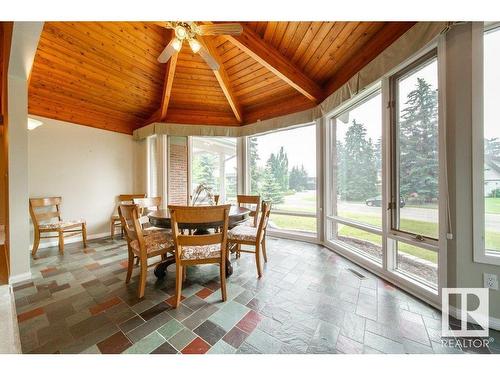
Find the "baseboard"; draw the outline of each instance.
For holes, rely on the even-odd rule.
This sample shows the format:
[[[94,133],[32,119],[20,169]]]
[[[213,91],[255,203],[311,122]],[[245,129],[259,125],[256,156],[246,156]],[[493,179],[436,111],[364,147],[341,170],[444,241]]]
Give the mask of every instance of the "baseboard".
[[[15,305],[14,296],[10,285],[0,285],[0,317],[2,318],[2,322],[0,330],[0,354],[19,354],[22,352],[18,326],[17,315]]]
[[[49,240],[43,240],[41,241],[38,249],[42,249],[51,247],[58,246],[58,240],[56,239],[51,239]],[[87,239],[89,240],[98,239],[111,236],[109,232],[102,232],[104,233],[99,233],[95,234],[87,235]],[[82,241],[82,237],[80,236],[72,236],[74,237],[69,237],[65,238],[65,244],[80,242]],[[32,246],[31,245],[30,250],[32,250]]]
[[[10,285],[18,283],[29,280],[31,280],[32,276],[31,271],[29,272],[23,273],[18,275],[14,275],[9,277],[9,283]]]
[[[489,316],[489,328],[499,331],[500,331],[500,319],[495,317]],[[461,320],[461,310],[453,306],[449,306],[449,311],[450,315],[457,319]]]

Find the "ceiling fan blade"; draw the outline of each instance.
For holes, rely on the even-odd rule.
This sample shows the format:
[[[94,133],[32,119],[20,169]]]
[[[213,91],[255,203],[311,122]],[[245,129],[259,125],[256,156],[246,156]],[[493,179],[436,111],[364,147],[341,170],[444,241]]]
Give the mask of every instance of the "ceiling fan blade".
[[[174,47],[173,44],[175,40],[175,38],[170,41],[170,42],[164,49],[159,56],[158,55],[157,61],[161,63],[166,63],[174,54],[178,52]]]
[[[215,59],[205,48],[206,47],[201,47],[199,51],[198,52],[200,55],[209,66],[212,70],[217,70],[219,69],[219,65],[217,61]]]
[[[238,23],[225,23],[223,24],[197,25],[197,29],[201,35],[238,35],[242,33],[243,27]]]

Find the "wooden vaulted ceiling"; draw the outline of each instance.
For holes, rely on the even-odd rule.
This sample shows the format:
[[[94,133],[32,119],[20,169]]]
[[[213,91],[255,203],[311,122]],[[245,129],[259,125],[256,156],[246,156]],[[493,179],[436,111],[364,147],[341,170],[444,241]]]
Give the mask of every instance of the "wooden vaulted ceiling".
[[[204,45],[220,63],[220,71],[213,72],[198,54],[193,54],[185,43],[179,54],[164,64],[158,63],[156,59],[171,38],[171,31],[154,23],[140,22],[45,22],[31,74],[29,88],[29,113],[84,125],[130,134],[133,130],[154,121],[190,124],[225,125],[240,125],[299,111],[313,107],[343,84],[354,74],[411,27],[413,22],[242,22],[243,34],[236,36],[203,37]]]

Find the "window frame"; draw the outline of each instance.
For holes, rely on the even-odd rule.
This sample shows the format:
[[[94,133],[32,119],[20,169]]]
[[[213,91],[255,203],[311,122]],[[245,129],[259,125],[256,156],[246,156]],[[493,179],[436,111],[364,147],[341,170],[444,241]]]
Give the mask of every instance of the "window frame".
[[[267,233],[275,237],[290,239],[303,240],[309,242],[318,243],[322,235],[322,228],[320,216],[322,211],[320,201],[321,187],[320,185],[321,179],[318,173],[320,168],[321,158],[318,157],[321,153],[319,141],[321,140],[320,134],[321,130],[321,121],[308,122],[265,132],[254,134],[250,136],[243,137],[244,149],[245,150],[244,159],[245,172],[244,188],[245,194],[252,194],[250,190],[251,184],[251,174],[249,162],[249,153],[250,149],[248,145],[250,138],[259,137],[275,133],[284,132],[308,126],[315,126],[315,134],[316,180],[316,213],[296,212],[285,210],[278,210],[273,208],[271,213],[284,216],[301,217],[308,217],[316,219],[316,228],[315,232],[304,231],[291,229],[277,229],[268,227]]]
[[[235,149],[236,151],[234,157],[236,161],[237,170],[236,177],[236,195],[239,194],[240,190],[241,181],[243,181],[243,173],[238,170],[238,166],[240,165],[241,161],[241,142],[239,141],[240,137],[222,136],[205,136],[202,135],[198,136],[188,136],[188,143],[189,144],[188,151],[188,166],[189,164],[188,173],[188,194],[190,197],[192,193],[191,186],[193,179],[192,173],[193,171],[192,167],[194,146],[193,142],[195,138],[198,139],[207,138],[211,139],[216,138],[230,138],[235,140]],[[227,198],[226,191],[225,190],[223,195],[219,192],[219,194],[227,203]],[[225,184],[224,182],[224,190],[225,188]],[[219,190],[221,186],[218,186]]]
[[[382,81],[378,81],[366,90],[326,116],[327,120],[326,130],[328,146],[326,150],[328,161],[326,169],[327,173],[326,182],[327,187],[326,192],[327,196],[326,213],[326,227],[325,240],[342,247],[358,255],[378,268],[384,268],[384,231],[383,227],[384,217],[383,209],[385,200],[382,187],[382,193],[381,218],[382,224],[380,228],[365,223],[339,216],[335,213],[337,202],[337,183],[335,178],[335,174],[332,169],[335,164],[336,152],[336,130],[335,126],[336,119],[347,112],[352,110],[362,105],[380,93],[381,101],[380,105],[382,106],[383,100]],[[380,262],[376,259],[367,255],[357,248],[337,239],[337,235],[335,231],[336,224],[341,224],[382,237],[382,259]],[[382,142],[384,137],[383,110],[381,111],[381,127],[380,131]],[[383,161],[383,148],[382,146],[381,155]],[[382,185],[384,179],[382,176]]]
[[[390,219],[389,232],[396,237],[402,237],[409,240],[415,240],[422,245],[431,245],[435,252],[438,252],[439,232],[438,233],[438,238],[429,237],[402,230],[395,227],[399,220],[400,201],[399,186],[399,149],[398,122],[397,118],[399,113],[398,98],[399,94],[398,87],[398,81],[406,76],[410,75],[431,60],[435,60],[439,68],[438,53],[437,46],[410,63],[389,77],[390,128],[390,177],[390,201],[388,201],[386,207],[390,212]],[[438,150],[438,160],[440,160],[440,154],[441,150]],[[438,118],[438,128],[440,133],[441,131],[439,124],[439,116]],[[438,185],[439,194],[441,199],[440,189]],[[440,148],[438,143],[438,149]]]
[[[405,290],[436,306],[441,306],[441,290],[447,286],[447,235],[448,225],[447,209],[448,199],[446,179],[446,144],[445,140],[446,128],[446,97],[445,93],[446,83],[446,38],[444,34],[435,39],[419,51],[384,74],[379,80],[352,97],[352,98],[324,116],[325,121],[324,154],[325,170],[324,193],[325,204],[324,217],[324,245],[375,274],[398,285]],[[352,251],[353,249],[339,241],[333,241],[329,238],[332,224],[329,216],[332,198],[330,183],[332,176],[331,168],[333,155],[332,150],[329,121],[331,117],[353,105],[377,85],[381,87],[382,97],[382,206],[386,208],[391,196],[391,147],[390,143],[391,139],[390,77],[431,51],[437,49],[438,77],[438,86],[443,89],[438,90],[439,119],[439,195],[446,198],[439,201],[439,240],[432,244],[424,244],[390,231],[391,221],[391,214],[389,210],[383,209],[382,226],[382,249],[383,253],[382,266],[358,251]],[[398,241],[426,249],[430,247],[438,253],[438,276],[437,285],[431,285],[397,267],[397,258],[396,245]]]
[[[472,22],[472,144],[473,166],[472,170],[473,178],[473,258],[474,262],[495,265],[500,265],[500,254],[492,254],[494,251],[488,251],[485,245],[485,214],[484,191],[484,102],[484,34],[489,31],[496,29],[500,29],[500,23],[494,23],[487,25],[483,22]]]
[[[159,160],[159,135],[153,135],[146,138],[147,146],[147,184],[146,188],[148,197],[158,196],[159,190],[159,179],[158,181],[160,165]]]

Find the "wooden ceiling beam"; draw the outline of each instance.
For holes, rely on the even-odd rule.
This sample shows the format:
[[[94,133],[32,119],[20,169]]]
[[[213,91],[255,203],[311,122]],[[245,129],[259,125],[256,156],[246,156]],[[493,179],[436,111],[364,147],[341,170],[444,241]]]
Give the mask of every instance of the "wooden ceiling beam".
[[[298,67],[293,64],[273,47],[267,43],[246,25],[243,25],[243,32],[239,35],[224,35],[223,37],[232,43],[268,69],[310,100],[317,103],[323,96],[323,92],[320,86],[302,72]]]
[[[209,38],[199,37],[198,39],[210,54],[217,62],[219,65],[219,70],[213,70],[213,72],[238,122],[241,123],[243,119],[242,109],[237,98],[235,94],[227,73],[225,69],[219,54],[216,48],[213,43]]]
[[[160,102],[160,106],[148,119],[144,124],[145,125],[152,124],[150,123],[165,121],[167,116],[168,108],[171,96],[174,79],[179,53],[175,53],[165,64],[166,66],[163,87],[162,94]],[[167,45],[174,36],[173,30],[166,30],[165,46]]]
[[[179,54],[177,53],[170,58],[166,64],[165,78],[160,106],[160,120],[164,120],[166,118],[173,84],[177,61]],[[173,30],[168,30],[167,35],[167,44],[174,36]]]
[[[362,46],[360,51],[352,58],[348,64],[344,64],[340,70],[324,85],[325,97],[329,96],[343,85],[353,76],[377,56],[394,42],[402,35],[413,26],[414,26],[416,22],[388,22],[385,26],[380,29],[366,44]]]

